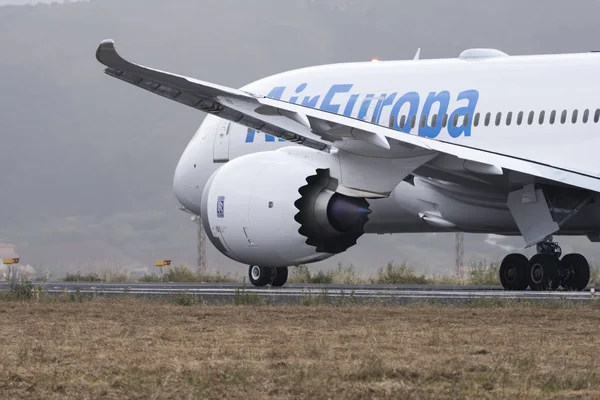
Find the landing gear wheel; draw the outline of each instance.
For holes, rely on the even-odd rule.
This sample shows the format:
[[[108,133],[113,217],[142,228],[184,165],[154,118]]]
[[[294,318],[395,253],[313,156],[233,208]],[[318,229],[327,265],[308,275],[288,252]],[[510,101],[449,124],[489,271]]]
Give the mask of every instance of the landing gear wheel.
[[[279,267],[277,268],[276,269],[276,274],[271,283],[271,286],[275,287],[279,287],[283,286],[286,282],[288,277],[288,267]]]
[[[529,264],[527,257],[521,254],[514,253],[506,256],[501,263],[499,271],[500,281],[505,290],[525,290],[529,284],[528,276]]]
[[[537,254],[532,257],[529,262],[529,284],[531,289],[539,291],[547,290],[555,286],[559,280],[559,269],[560,265],[558,257],[553,254]]]
[[[564,256],[560,262],[561,268],[562,285],[565,290],[569,290],[580,291],[586,288],[589,282],[590,276],[590,267],[588,262],[585,257],[580,254],[572,253]]]
[[[250,265],[249,268],[249,281],[255,286],[260,287],[265,286],[270,283],[273,277],[273,268],[254,266]]]

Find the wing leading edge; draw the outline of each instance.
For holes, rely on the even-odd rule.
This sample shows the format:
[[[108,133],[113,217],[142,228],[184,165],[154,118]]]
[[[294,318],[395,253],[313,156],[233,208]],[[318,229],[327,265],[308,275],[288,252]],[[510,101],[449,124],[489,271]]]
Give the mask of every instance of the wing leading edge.
[[[282,138],[288,141],[298,143],[308,147],[323,150],[327,149],[329,145],[307,129],[299,116],[287,114],[266,116],[260,113],[261,104],[257,97],[243,91],[199,80],[154,69],[132,63],[122,58],[116,51],[113,40],[103,40],[96,51],[96,57],[98,61],[106,66],[105,73],[108,75],[159,95],[191,107],[220,117]]]
[[[96,59],[107,67],[104,72],[111,76],[167,98],[197,109],[308,147],[326,151],[336,142],[343,142],[347,139],[360,140],[367,146],[373,145],[383,149],[389,149],[391,141],[432,151],[455,156],[461,159],[514,171],[594,191],[600,193],[600,178],[575,172],[506,155],[468,147],[448,142],[419,137],[353,118],[279,100],[258,96],[239,90],[138,65],[125,60],[117,53],[112,40],[104,40],[99,46],[96,53]]]

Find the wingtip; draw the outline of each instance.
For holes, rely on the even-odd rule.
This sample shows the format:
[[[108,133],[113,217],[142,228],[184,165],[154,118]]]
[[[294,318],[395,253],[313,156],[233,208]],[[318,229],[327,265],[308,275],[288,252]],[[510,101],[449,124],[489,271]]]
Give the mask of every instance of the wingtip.
[[[101,41],[97,49],[96,53],[96,57],[99,62],[106,65],[104,61],[106,57],[104,56],[108,53],[116,52],[115,49],[114,44],[114,40],[112,39],[106,39]]]

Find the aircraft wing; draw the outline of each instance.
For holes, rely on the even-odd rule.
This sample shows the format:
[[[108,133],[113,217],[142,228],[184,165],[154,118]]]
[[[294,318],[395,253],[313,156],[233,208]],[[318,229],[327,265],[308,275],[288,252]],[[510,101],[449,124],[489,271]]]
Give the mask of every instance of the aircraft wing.
[[[256,111],[262,106],[258,97],[240,90],[158,70],[132,63],[122,58],[117,52],[113,40],[103,40],[99,46],[96,53],[97,60],[106,66],[105,73],[113,77],[172,100],[231,121],[262,131],[305,146],[321,150],[328,148],[330,144],[311,133],[309,129],[300,125],[294,118],[298,120],[299,116],[288,115],[266,116]]]
[[[99,46],[96,54],[97,60],[106,66],[105,72],[109,75],[167,98],[220,117],[308,147],[320,150],[326,150],[338,142],[350,139],[362,141],[367,146],[373,145],[385,149],[390,149],[390,141],[436,152],[452,155],[464,160],[482,164],[497,169],[506,169],[594,191],[600,193],[600,178],[522,159],[453,143],[430,139],[397,131],[387,127],[345,116],[262,96],[255,95],[244,91],[223,86],[142,66],[125,60],[116,52],[113,40],[105,40]]]

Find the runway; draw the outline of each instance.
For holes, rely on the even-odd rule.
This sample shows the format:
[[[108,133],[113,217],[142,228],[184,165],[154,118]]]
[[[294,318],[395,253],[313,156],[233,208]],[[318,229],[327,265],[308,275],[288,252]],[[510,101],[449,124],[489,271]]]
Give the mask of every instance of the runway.
[[[76,293],[98,295],[164,296],[185,294],[192,295],[210,302],[230,302],[232,298],[242,295],[253,295],[280,303],[288,303],[317,298],[323,301],[348,299],[359,302],[367,302],[373,300],[399,304],[417,301],[428,301],[453,302],[478,299],[520,299],[533,301],[550,300],[590,301],[596,299],[589,290],[581,292],[567,292],[505,291],[499,286],[462,286],[440,285],[331,285],[309,284],[290,284],[280,288],[265,287],[261,288],[238,284],[172,283],[126,283],[70,282],[46,282],[37,284],[43,287],[46,293]],[[0,282],[0,290],[10,290],[10,282]]]

